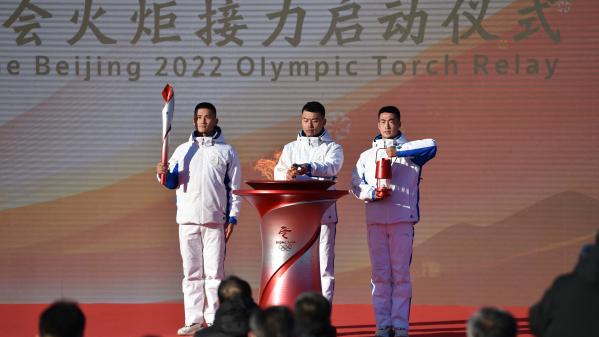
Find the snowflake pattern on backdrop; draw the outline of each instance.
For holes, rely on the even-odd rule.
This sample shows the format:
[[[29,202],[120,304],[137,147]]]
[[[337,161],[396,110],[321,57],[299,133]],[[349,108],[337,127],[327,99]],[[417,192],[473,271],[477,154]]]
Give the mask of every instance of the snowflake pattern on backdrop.
[[[560,13],[563,15],[567,14],[571,9],[571,0],[561,0],[557,3],[557,7]]]

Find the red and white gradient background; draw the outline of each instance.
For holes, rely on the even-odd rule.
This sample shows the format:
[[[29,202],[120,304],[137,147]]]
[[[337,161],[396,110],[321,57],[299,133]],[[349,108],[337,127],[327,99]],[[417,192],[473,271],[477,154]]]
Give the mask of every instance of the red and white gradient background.
[[[97,24],[104,33],[120,41],[115,45],[101,45],[90,31],[73,47],[65,42],[79,27],[68,21],[75,9],[83,10],[83,1],[33,1],[54,14],[37,30],[44,44],[16,46],[13,28],[1,27],[0,111],[0,188],[0,303],[40,303],[64,296],[84,302],[158,302],[180,300],[180,264],[175,219],[174,193],[161,187],[154,178],[154,166],[160,157],[161,89],[167,81],[174,86],[177,100],[171,144],[183,143],[191,130],[191,113],[195,103],[204,99],[216,104],[226,139],[235,145],[242,158],[244,180],[261,178],[253,168],[259,158],[270,158],[282,145],[292,140],[299,128],[299,109],[306,100],[319,100],[327,106],[329,128],[344,147],[346,161],[336,186],[347,189],[354,163],[376,133],[376,112],[380,106],[395,104],[402,110],[402,129],[410,139],[435,137],[439,145],[438,156],[425,167],[421,187],[421,222],[417,225],[413,270],[415,304],[528,305],[538,298],[556,275],[572,269],[581,245],[591,242],[599,224],[599,23],[599,3],[591,0],[558,1],[544,12],[551,27],[561,33],[560,43],[554,43],[542,29],[519,43],[511,39],[520,30],[518,9],[531,6],[534,1],[492,1],[483,23],[500,41],[483,41],[476,33],[457,44],[451,42],[451,29],[442,26],[455,1],[419,1],[419,7],[429,14],[424,43],[385,41],[381,36],[385,28],[375,19],[389,13],[382,1],[355,1],[362,6],[358,21],[364,26],[361,41],[337,47],[334,38],[325,46],[318,44],[330,25],[330,9],[339,5],[338,1],[293,1],[307,11],[301,45],[293,48],[282,39],[292,34],[293,20],[270,48],[261,44],[277,25],[264,15],[281,9],[281,1],[241,1],[239,10],[249,28],[240,32],[244,46],[206,46],[193,34],[202,25],[196,16],[204,12],[203,3],[176,2],[176,29],[183,41],[153,45],[145,35],[136,46],[128,43],[137,28],[129,19],[138,2],[93,2],[107,11]],[[349,195],[338,203],[340,218],[336,241],[336,303],[370,303],[369,272],[363,204]],[[335,59],[336,54],[343,60],[358,60],[360,76],[329,76],[317,82],[311,77],[282,76],[277,82],[261,76],[242,77],[235,73],[234,61],[243,56],[275,61]],[[126,77],[93,77],[89,82],[73,74],[32,76],[35,55],[47,55],[53,62],[99,55],[105,60],[141,61],[143,73],[138,81],[128,81]],[[240,276],[259,286],[260,244],[257,212],[244,201],[238,226],[227,248],[226,273]],[[447,54],[459,64],[458,75],[392,75],[388,68],[378,77],[371,55],[383,55],[405,61],[441,58]],[[185,57],[189,60],[195,55],[223,59],[223,77],[155,76],[156,57]],[[509,63],[508,74],[472,74],[473,55],[487,55],[491,61],[506,59]],[[541,75],[515,74],[514,55],[541,61]],[[20,59],[23,73],[18,76],[8,75],[5,66],[10,59]],[[1,4],[0,20],[6,21],[20,1],[9,1]],[[544,59],[560,59],[552,79],[545,79]],[[463,31],[470,26],[463,15],[459,21]],[[215,9],[225,1],[214,1]],[[400,8],[407,12],[408,0]]]

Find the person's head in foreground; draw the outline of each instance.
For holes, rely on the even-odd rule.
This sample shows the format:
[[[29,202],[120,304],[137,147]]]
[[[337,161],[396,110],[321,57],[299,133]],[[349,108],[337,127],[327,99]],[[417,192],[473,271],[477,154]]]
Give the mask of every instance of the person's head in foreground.
[[[334,337],[336,333],[330,322],[331,310],[331,304],[321,293],[313,292],[307,292],[302,294],[297,298],[294,311],[296,331],[296,337],[312,336],[313,337]]]
[[[43,311],[39,318],[38,335],[40,337],[83,337],[85,325],[85,317],[83,313],[76,302],[64,300],[55,302]]]
[[[517,333],[517,324],[515,318],[507,311],[492,307],[483,307],[473,314],[473,316],[468,320],[467,329],[467,337],[516,337]]]
[[[236,276],[232,275],[224,279],[220,284],[218,288],[218,294],[219,302],[224,302],[231,299],[240,298],[244,300],[252,300],[252,295],[251,288],[248,282]]]
[[[294,337],[294,321],[293,314],[290,309],[284,306],[272,306],[264,310],[257,310],[253,312],[250,318],[250,330],[249,337]]]

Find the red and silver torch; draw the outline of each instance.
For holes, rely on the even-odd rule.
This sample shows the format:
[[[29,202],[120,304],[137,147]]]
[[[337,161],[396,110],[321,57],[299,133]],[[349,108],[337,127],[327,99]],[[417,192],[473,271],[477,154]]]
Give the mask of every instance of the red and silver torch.
[[[165,102],[162,111],[162,153],[161,162],[165,165],[168,161],[168,137],[171,130],[171,126],[174,114],[174,104],[175,106],[174,92],[173,88],[168,84],[167,84],[162,91],[162,95]],[[166,185],[166,175],[162,174],[160,177],[161,184]]]
[[[391,188],[392,171],[391,168],[391,158],[382,158],[376,161],[376,169],[375,173],[376,183],[376,196],[379,200],[389,195]]]

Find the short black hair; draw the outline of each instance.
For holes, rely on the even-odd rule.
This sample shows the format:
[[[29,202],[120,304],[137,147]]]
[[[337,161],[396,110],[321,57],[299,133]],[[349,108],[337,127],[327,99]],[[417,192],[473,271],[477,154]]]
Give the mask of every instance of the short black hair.
[[[221,282],[218,288],[218,298],[221,303],[228,300],[235,298],[240,298],[244,300],[248,300],[252,298],[252,292],[249,283],[242,279],[236,276],[232,275],[225,279]]]
[[[331,311],[331,304],[321,293],[313,292],[305,292],[298,297],[295,303],[295,311],[294,309],[296,324],[295,323],[296,331],[295,335],[299,337],[311,336],[330,337],[336,336],[336,331],[332,326],[330,321]]]
[[[256,310],[251,314],[249,324],[252,331],[256,337],[292,337],[294,332],[294,319],[293,314],[290,309],[284,306],[272,306],[262,310]]]
[[[401,116],[400,111],[397,107],[393,106],[384,106],[379,110],[378,114],[379,118],[381,114],[384,113],[390,113],[394,114],[394,115],[397,120],[401,120]]]
[[[468,320],[467,327],[467,337],[516,337],[517,333],[517,323],[514,317],[509,312],[493,307],[484,307],[479,310]]]
[[[216,116],[217,115],[217,111],[214,105],[208,102],[201,102],[196,105],[194,111],[194,118],[195,118],[199,109],[207,109]]]
[[[307,102],[303,107],[301,111],[301,112],[306,111],[308,111],[314,113],[318,113],[323,119],[325,116],[325,107],[320,103],[316,101],[310,101],[312,102]]]
[[[83,337],[85,325],[85,317],[83,313],[76,302],[64,300],[55,302],[43,311],[39,319],[39,336],[42,337],[48,336],[57,337]]]
[[[331,310],[331,304],[322,294],[314,292],[306,292],[299,295],[295,303],[295,311],[296,317],[300,316],[299,317],[321,321],[325,321],[330,320]]]

